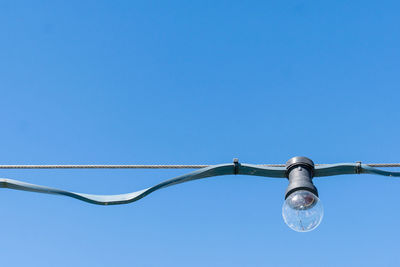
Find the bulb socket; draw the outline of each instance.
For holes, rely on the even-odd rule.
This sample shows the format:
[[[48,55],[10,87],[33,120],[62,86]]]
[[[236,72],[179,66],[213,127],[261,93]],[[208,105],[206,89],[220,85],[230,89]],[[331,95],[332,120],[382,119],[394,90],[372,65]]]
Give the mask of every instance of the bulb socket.
[[[286,175],[289,181],[289,184],[286,190],[285,199],[291,194],[296,191],[301,190],[305,190],[309,191],[317,196],[318,196],[318,192],[311,179],[314,177],[314,164],[312,160],[306,157],[293,157],[287,161],[286,166]]]

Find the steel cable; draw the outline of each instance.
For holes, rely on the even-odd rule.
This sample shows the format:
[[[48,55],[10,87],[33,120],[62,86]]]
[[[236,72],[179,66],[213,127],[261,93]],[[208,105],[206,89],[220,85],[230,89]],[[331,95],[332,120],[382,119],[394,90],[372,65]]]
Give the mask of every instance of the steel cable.
[[[81,165],[75,164],[73,165],[0,165],[0,169],[199,169],[209,167],[213,165]],[[371,167],[379,167],[383,168],[394,167],[400,167],[400,163],[362,163]],[[254,164],[255,166],[268,167],[285,167],[285,164]],[[330,164],[317,164],[314,166],[321,166],[328,165]]]

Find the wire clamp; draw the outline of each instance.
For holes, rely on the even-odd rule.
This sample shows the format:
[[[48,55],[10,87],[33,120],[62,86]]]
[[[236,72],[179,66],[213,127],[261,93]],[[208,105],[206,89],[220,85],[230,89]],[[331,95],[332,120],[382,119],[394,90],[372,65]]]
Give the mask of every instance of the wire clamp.
[[[357,174],[361,174],[362,170],[362,165],[361,167],[362,163],[363,162],[359,161],[355,163],[357,164],[355,168],[355,173]]]
[[[233,160],[234,168],[234,173],[236,176],[239,172],[239,164],[240,166],[238,158],[234,158]]]

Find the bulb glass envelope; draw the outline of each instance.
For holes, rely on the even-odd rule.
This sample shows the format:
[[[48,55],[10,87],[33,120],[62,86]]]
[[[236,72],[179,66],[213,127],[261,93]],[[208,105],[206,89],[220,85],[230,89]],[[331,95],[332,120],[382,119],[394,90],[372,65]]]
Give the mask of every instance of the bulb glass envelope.
[[[299,232],[306,232],[314,230],[321,223],[323,216],[323,207],[321,202],[318,197],[309,191],[305,190],[298,190],[288,196],[283,205],[282,210],[282,215],[285,223],[292,229]]]

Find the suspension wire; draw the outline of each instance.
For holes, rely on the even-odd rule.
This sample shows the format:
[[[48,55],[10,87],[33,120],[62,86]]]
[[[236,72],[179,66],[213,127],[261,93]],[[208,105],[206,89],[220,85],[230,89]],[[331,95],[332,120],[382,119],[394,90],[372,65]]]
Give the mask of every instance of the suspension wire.
[[[0,169],[199,169],[211,166],[213,165],[0,165]],[[384,168],[393,167],[400,167],[400,163],[363,163],[366,165],[373,167],[380,167]],[[254,164],[255,166],[270,167],[285,167],[285,164]],[[321,166],[328,165],[330,164],[316,164],[316,166]]]

